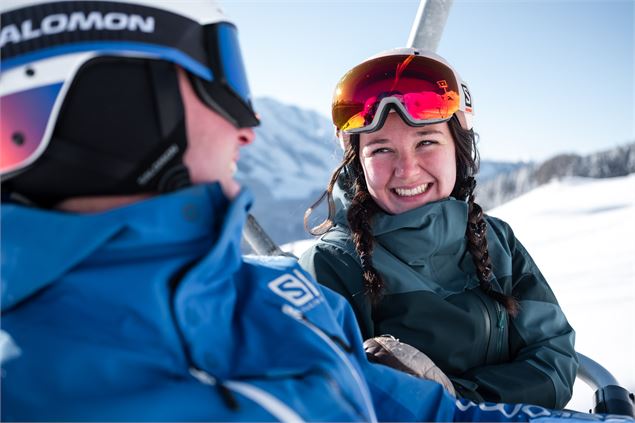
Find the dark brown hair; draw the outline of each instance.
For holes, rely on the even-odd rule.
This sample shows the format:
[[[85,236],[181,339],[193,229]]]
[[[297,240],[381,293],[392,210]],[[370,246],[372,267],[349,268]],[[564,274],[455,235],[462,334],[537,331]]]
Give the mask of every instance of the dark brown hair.
[[[329,219],[309,231],[314,235],[326,232],[332,225],[333,204],[331,194],[340,174],[344,174],[343,181],[345,191],[352,197],[347,217],[356,251],[360,259],[366,292],[374,304],[380,302],[384,289],[384,282],[382,277],[374,267],[372,261],[374,241],[371,231],[371,219],[381,209],[372,198],[368,191],[365,178],[359,157],[360,139],[359,134],[353,134],[346,140],[343,160],[333,173],[330,180],[325,194],[329,202]],[[476,184],[474,177],[479,167],[479,156],[476,146],[476,137],[474,131],[462,128],[457,117],[453,116],[447,123],[455,143],[456,167],[456,182],[451,195],[457,199],[467,201],[469,206],[468,219],[466,230],[469,251],[475,264],[480,287],[485,293],[503,306],[511,316],[516,316],[519,310],[519,305],[516,299],[493,289],[491,282],[492,274],[492,264],[489,255],[486,235],[487,229],[482,209],[475,201],[474,191]],[[315,204],[305,213],[305,224],[313,208]]]

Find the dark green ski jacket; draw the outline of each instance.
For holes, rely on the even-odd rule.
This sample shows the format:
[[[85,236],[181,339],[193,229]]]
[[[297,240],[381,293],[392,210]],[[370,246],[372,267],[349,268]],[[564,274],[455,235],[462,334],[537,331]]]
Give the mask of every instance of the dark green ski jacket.
[[[477,401],[536,404],[551,408],[563,408],[569,400],[578,366],[574,345],[574,332],[565,317],[552,291],[532,259],[504,221],[487,216],[487,236],[494,274],[493,287],[519,300],[521,308],[517,317],[511,319],[500,305],[481,291],[465,235],[468,207],[465,202],[449,199],[431,203],[399,215],[378,214],[373,218],[372,229],[375,239],[373,263],[385,281],[385,296],[374,308],[365,294],[359,260],[351,240],[345,216],[347,203],[340,191],[335,197],[337,206],[336,225],[301,257],[300,264],[321,283],[346,297],[353,307],[364,339],[385,334],[390,334],[426,353],[451,379],[459,395]]]

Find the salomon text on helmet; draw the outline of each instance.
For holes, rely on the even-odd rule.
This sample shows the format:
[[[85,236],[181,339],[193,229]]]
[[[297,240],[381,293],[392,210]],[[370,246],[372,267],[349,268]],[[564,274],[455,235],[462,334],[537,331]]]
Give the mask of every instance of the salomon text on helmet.
[[[259,123],[254,111],[238,44],[236,28],[222,13],[214,1],[61,1],[55,2],[3,0],[0,6],[0,171],[3,194],[16,194],[43,206],[50,206],[71,196],[122,194],[169,191],[189,184],[189,175],[181,161],[187,145],[183,107],[177,80],[176,65],[186,70],[198,95],[203,102],[238,127],[251,127]]]

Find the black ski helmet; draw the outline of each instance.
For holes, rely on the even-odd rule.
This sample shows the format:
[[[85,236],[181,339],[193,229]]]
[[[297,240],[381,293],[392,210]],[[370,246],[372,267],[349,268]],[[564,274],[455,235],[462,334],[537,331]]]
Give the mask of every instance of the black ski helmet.
[[[3,196],[8,193],[23,197],[47,208],[68,197],[95,195],[115,195],[170,191],[190,184],[189,173],[181,161],[187,145],[183,106],[178,85],[176,65],[186,70],[195,90],[202,101],[238,127],[256,126],[259,122],[253,109],[235,27],[213,0],[192,2],[170,1],[61,1],[55,2],[2,0],[0,23],[0,168]]]

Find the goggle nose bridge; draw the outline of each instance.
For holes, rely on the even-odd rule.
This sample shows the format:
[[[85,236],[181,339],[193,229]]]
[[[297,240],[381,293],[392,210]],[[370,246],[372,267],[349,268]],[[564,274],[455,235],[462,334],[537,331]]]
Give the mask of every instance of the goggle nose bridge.
[[[350,134],[371,133],[381,129],[391,109],[397,111],[403,120],[411,126],[424,126],[448,121],[451,117],[439,119],[427,119],[424,121],[416,120],[410,115],[402,101],[396,95],[393,95],[382,98],[376,108],[375,114],[371,123],[360,128],[348,130],[343,130],[342,132]]]

